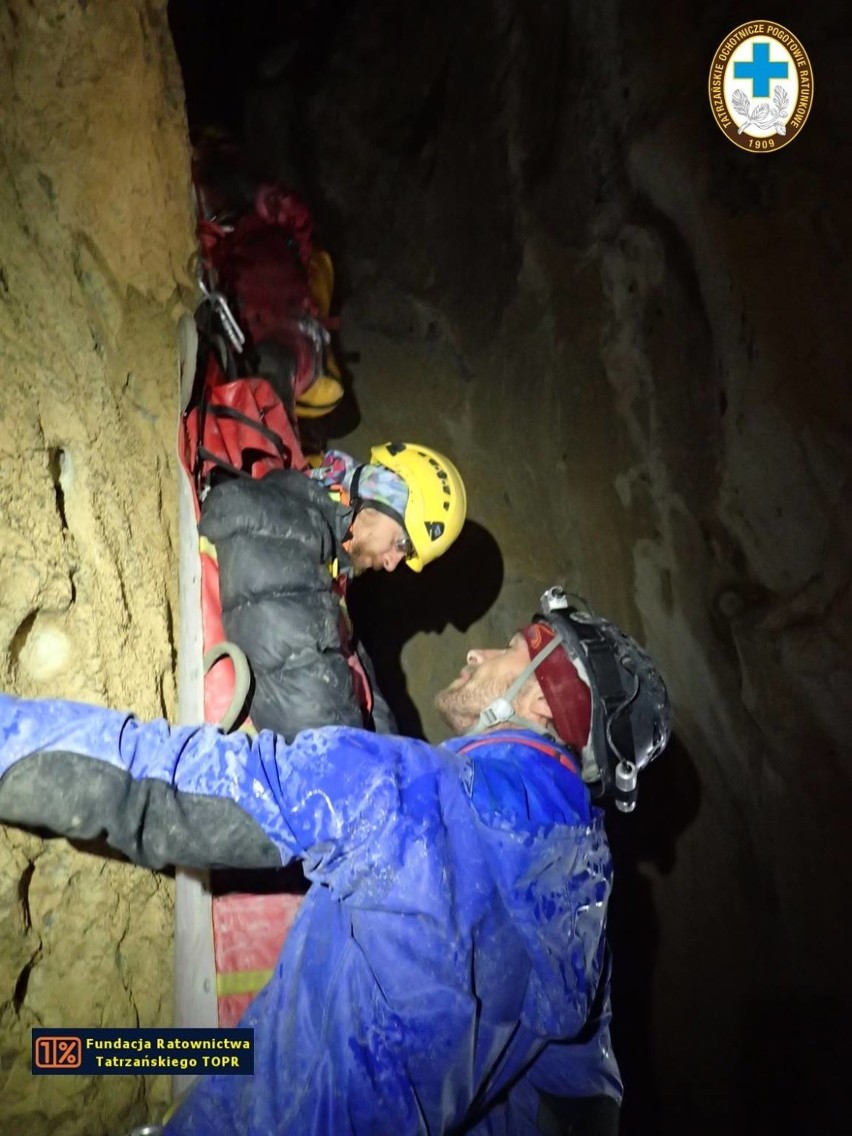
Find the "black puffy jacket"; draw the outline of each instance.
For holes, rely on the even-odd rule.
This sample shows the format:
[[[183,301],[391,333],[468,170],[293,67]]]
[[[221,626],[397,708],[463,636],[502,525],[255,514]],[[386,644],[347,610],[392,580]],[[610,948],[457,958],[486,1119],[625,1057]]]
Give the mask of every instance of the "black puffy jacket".
[[[375,704],[372,723],[356,701],[347,656],[355,647],[341,640],[341,610],[328,566],[335,560],[344,573],[351,565],[341,543],[349,530],[354,510],[332,500],[324,488],[297,471],[275,471],[260,479],[236,479],[215,486],[203,501],[199,531],[216,546],[224,630],[229,639],[243,649],[251,665],[255,683],[250,709],[251,720],[258,729],[271,729],[291,740],[302,729],[332,724],[373,726],[382,732],[393,732],[396,723],[377,691],[369,660],[359,653],[372,684]]]

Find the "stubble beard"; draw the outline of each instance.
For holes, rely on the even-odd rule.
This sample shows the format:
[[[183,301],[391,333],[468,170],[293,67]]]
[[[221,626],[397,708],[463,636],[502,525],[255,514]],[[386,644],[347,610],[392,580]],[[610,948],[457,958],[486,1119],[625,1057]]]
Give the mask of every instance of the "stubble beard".
[[[375,569],[372,556],[368,553],[366,553],[361,543],[353,541],[352,545],[349,551],[349,558],[352,565],[354,576],[359,576],[370,570]]]
[[[484,706],[482,692],[476,690],[475,672],[464,671],[471,676],[461,683],[456,679],[446,688],[438,693],[434,700],[434,707],[451,728],[461,733],[475,724]]]

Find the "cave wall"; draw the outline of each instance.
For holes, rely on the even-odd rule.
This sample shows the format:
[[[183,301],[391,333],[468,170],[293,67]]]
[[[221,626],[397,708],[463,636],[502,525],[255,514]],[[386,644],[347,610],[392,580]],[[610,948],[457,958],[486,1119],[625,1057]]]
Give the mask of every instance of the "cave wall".
[[[852,696],[846,650],[851,624],[848,488],[852,465],[845,305],[850,294],[848,88],[842,83],[842,14],[833,4],[814,10],[782,4],[771,15],[794,30],[810,53],[816,77],[816,107],[796,144],[775,155],[743,154],[724,140],[711,118],[705,79],[715,47],[742,17],[733,4],[654,6],[471,0],[461,21],[450,3],[379,3],[331,5],[322,76],[266,78],[254,93],[252,129],[259,154],[298,176],[339,258],[345,287],[344,343],[360,357],[352,367],[363,422],[346,441],[363,452],[383,434],[409,434],[449,449],[469,480],[472,516],[498,540],[505,562],[501,604],[474,623],[472,634],[492,640],[529,614],[542,585],[562,581],[646,642],[668,679],[678,735],[669,757],[647,775],[639,815],[612,821],[622,871],[614,908],[619,1026],[628,1084],[628,1129],[639,1132],[835,1131],[824,1090],[850,1052],[835,1028],[849,1007],[833,965],[850,946],[843,898],[852,882],[846,820],[852,795],[846,731]],[[450,627],[440,639],[421,633],[403,647],[403,663],[428,734],[441,733],[426,692],[456,674],[468,634]],[[296,152],[292,149],[294,105],[304,126]]]
[[[95,4],[65,0],[10,0],[0,8],[0,589],[0,686],[27,697],[61,696],[134,709],[148,718],[175,711],[176,503],[174,328],[193,244],[183,92],[162,1],[110,0]],[[55,840],[4,828],[0,832],[0,1132],[72,1136],[119,1132],[152,1115],[169,1096],[166,1078],[31,1077],[29,1066],[31,1026],[170,1024],[173,881]]]

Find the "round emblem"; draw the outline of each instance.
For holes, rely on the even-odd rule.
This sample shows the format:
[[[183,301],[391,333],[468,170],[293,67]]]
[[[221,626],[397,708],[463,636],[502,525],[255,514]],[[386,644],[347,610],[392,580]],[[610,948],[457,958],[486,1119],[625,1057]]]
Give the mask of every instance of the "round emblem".
[[[808,117],[813,100],[813,74],[808,56],[797,37],[782,25],[766,21],[753,21],[738,26],[720,44],[711,63],[708,87],[714,118],[722,131],[732,143],[744,150],[756,153],[774,152],[784,147],[797,137]]]

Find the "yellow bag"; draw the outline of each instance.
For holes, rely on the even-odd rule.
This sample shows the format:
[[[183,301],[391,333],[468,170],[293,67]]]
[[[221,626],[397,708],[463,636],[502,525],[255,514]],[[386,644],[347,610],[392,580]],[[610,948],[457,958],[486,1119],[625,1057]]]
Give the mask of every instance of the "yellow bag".
[[[341,380],[341,372],[332,351],[328,346],[325,355],[326,373],[317,377],[311,385],[298,399],[296,405],[297,417],[316,418],[328,413],[340,403],[344,392]],[[308,285],[311,296],[322,318],[327,318],[330,311],[334,285],[334,271],[331,257],[325,250],[317,249],[312,253],[308,267]]]

